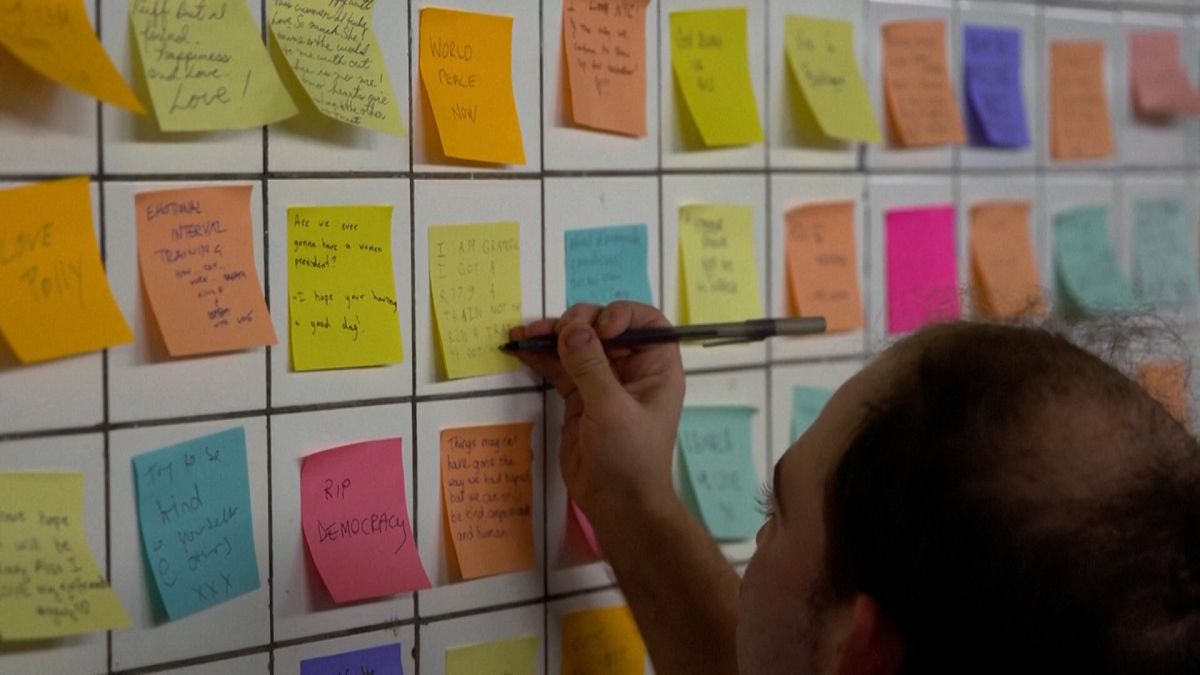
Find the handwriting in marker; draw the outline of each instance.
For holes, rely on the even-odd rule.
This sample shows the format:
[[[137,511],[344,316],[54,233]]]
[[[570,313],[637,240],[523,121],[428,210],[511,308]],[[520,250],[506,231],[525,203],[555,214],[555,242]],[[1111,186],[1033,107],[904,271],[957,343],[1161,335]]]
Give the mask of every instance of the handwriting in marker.
[[[692,147],[722,147],[757,143],[764,139],[751,77],[747,45],[747,20],[745,7],[728,9],[673,11],[670,16],[672,71],[682,99],[678,105],[682,135],[685,145]]]
[[[563,27],[564,54],[570,105],[569,116],[575,124],[636,137],[644,136],[646,132],[646,63],[645,17],[648,0],[615,0],[611,2],[595,2],[584,0],[563,0]]]
[[[1098,160],[1112,157],[1115,151],[1109,105],[1104,83],[1104,43],[1097,41],[1053,41],[1050,48],[1050,83],[1051,153],[1055,160]]]
[[[647,227],[643,224],[567,230],[564,236],[566,276],[566,305],[571,306],[583,302],[605,305],[618,300],[629,300],[651,304],[652,299],[647,269]]]
[[[751,446],[750,422],[756,411],[752,408],[736,406],[687,406],[682,413],[677,444],[681,463],[688,480],[698,513],[711,535],[718,540],[743,540],[752,537],[762,524],[762,515],[757,508],[755,491],[761,483],[754,465]]]
[[[946,59],[945,21],[940,20],[926,21],[897,21],[885,25],[882,30],[885,92],[892,141],[903,147],[922,147],[961,143],[966,139],[959,109],[950,80]]]
[[[970,249],[974,299],[980,313],[991,318],[1005,320],[1043,316],[1047,311],[1035,260],[1029,218],[1031,206],[1028,201],[997,201],[974,204],[970,210]]]
[[[802,99],[792,103],[797,115],[798,136],[818,135],[842,141],[879,142],[880,132],[855,56],[853,26],[852,22],[788,15],[785,24],[785,47],[790,72]],[[808,134],[799,122],[813,118],[819,128],[818,134]]]
[[[300,664],[300,675],[404,675],[403,662],[404,651],[400,642],[302,660]]]
[[[786,212],[787,270],[792,308],[794,316],[824,316],[828,332],[841,332],[862,329],[863,313],[860,291],[855,224],[855,203],[851,201],[807,204]]]
[[[692,324],[739,321],[763,317],[753,236],[753,209],[748,206],[729,204],[689,204],[679,208],[680,259],[684,289],[681,300],[683,323]]]

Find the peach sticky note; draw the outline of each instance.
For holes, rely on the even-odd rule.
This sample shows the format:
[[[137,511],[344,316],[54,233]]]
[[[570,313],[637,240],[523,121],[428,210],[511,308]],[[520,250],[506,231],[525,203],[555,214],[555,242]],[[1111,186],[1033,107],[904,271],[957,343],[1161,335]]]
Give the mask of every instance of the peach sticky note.
[[[1200,115],[1200,95],[1181,59],[1180,35],[1177,31],[1134,31],[1129,36],[1131,95],[1135,111],[1142,117],[1156,119],[1177,115]]]
[[[637,137],[646,135],[646,58],[645,19],[648,0],[626,0],[615,2],[596,2],[589,0],[563,0],[563,43],[567,78],[570,116],[576,125]]]
[[[678,93],[683,96],[678,105],[683,139],[688,146],[719,147],[757,143],[764,139],[751,78],[747,42],[747,23],[746,8],[735,8],[670,12],[672,68]]]
[[[888,318],[888,333],[896,334],[915,330],[931,322],[959,317],[960,313],[955,236],[955,214],[953,204],[892,210],[886,213],[886,266]]]
[[[114,300],[103,267],[93,223],[89,179],[80,177],[0,190],[0,288],[5,289],[0,307],[0,329],[18,360],[28,363],[82,353],[132,341],[131,333]]]
[[[808,204],[789,210],[786,215],[787,238],[786,261],[789,295],[794,316],[824,316],[830,333],[862,329],[864,320],[859,283],[855,226],[855,203],[850,201]]]
[[[432,111],[442,152],[447,158],[502,164],[525,164],[522,135],[513,90],[512,55],[512,17],[427,7],[420,12],[419,67],[422,85]]]
[[[1151,361],[1138,365],[1135,376],[1136,380],[1149,395],[1165,407],[1175,419],[1186,426],[1190,425],[1192,405],[1188,386],[1189,370],[1187,363],[1179,361]]]
[[[964,143],[965,134],[959,107],[952,88],[947,63],[945,22],[941,20],[891,22],[883,27],[884,87],[892,139],[898,145],[905,147],[920,147]]]
[[[763,305],[759,288],[753,229],[753,207],[743,205],[707,203],[680,206],[679,216],[681,299],[681,317],[684,324],[741,321],[763,317]]]
[[[430,583],[421,563],[409,516],[406,496],[402,438],[390,438],[346,445],[304,457],[301,467],[301,516],[305,542],[313,561],[334,601],[340,603],[376,598],[430,587]]]
[[[1043,316],[1046,312],[1044,297],[1037,269],[1030,230],[1030,204],[1026,201],[999,201],[974,204],[970,210],[970,254],[973,294],[979,312],[989,318],[1006,320]]]
[[[15,2],[0,3],[0,43],[29,66],[43,75],[88,95],[138,113],[145,113],[144,108],[107,56],[89,20],[84,0],[19,0]]]
[[[532,422],[514,423],[445,429],[441,431],[441,474],[443,502],[450,540],[448,554],[455,556],[462,580],[531,569],[534,564],[532,510],[532,453],[531,444]]]
[[[1104,83],[1104,44],[1098,41],[1054,41],[1050,49],[1050,91],[1051,153],[1055,160],[1094,160],[1112,157],[1115,151],[1109,106]]]
[[[513,371],[521,368],[518,360],[500,351],[499,346],[508,340],[508,330],[521,322],[520,232],[519,223],[511,222],[433,226],[429,228],[429,274],[436,335],[440,350],[441,373],[447,380]]]
[[[251,186],[225,186],[173,189],[139,193],[135,196],[139,264],[142,283],[169,355],[178,357],[219,352],[276,344],[276,338],[255,267],[250,208]]]
[[[564,615],[562,625],[562,650],[561,675],[590,675],[602,672],[606,675],[643,675],[645,671],[645,647],[632,614],[626,606],[615,606],[581,610]]]

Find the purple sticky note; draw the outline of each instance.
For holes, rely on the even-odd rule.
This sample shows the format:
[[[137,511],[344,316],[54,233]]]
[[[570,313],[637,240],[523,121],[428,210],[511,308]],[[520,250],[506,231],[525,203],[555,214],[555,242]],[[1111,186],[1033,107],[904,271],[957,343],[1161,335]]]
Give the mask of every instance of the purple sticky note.
[[[888,315],[888,332],[893,335],[915,330],[930,322],[959,317],[961,312],[958,288],[954,206],[949,204],[888,211],[885,216],[886,228]]]
[[[973,144],[1010,149],[1026,148],[1030,145],[1021,75],[1021,32],[1016,29],[971,25],[964,28],[964,74],[969,128]]]
[[[302,660],[300,666],[301,675],[403,675],[403,652],[401,643],[391,644],[320,657]]]

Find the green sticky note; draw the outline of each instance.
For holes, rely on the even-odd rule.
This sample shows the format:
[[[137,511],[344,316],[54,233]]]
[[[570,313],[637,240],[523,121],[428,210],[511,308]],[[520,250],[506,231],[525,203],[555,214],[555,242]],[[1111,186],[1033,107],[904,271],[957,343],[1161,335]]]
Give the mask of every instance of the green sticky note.
[[[1200,300],[1200,274],[1198,274],[1195,245],[1195,233],[1186,223],[1183,205],[1177,199],[1141,199],[1134,202],[1134,283],[1138,296],[1144,301],[1157,305],[1187,306]]]
[[[855,58],[853,27],[850,21],[822,19],[803,16],[787,16],[785,26],[786,55],[792,78],[802,94],[802,100],[794,102],[799,114],[812,114],[825,137],[845,141],[880,142],[881,134],[866,86]]]
[[[834,393],[831,389],[803,386],[798,386],[793,389],[791,427],[791,437],[792,443],[806,432],[819,415]]]
[[[682,467],[695,497],[699,515],[714,538],[720,540],[742,540],[752,538],[762,523],[762,516],[757,507],[756,500],[760,482],[752,459],[750,423],[756,409],[740,406],[688,406],[683,411],[679,427],[678,446]]]
[[[1081,206],[1060,212],[1054,215],[1054,257],[1059,288],[1069,308],[1085,315],[1109,314],[1136,310],[1140,306],[1120,268],[1109,238],[1109,210],[1102,206]]]
[[[445,675],[535,675],[539,641],[535,635],[521,638],[482,643],[452,648],[447,650],[445,656]]]

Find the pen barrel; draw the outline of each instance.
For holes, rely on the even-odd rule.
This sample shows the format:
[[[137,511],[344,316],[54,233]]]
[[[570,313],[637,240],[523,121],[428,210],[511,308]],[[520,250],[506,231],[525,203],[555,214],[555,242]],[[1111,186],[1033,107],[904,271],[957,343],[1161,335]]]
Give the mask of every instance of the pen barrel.
[[[656,327],[631,330],[603,342],[604,347],[625,347],[705,339],[717,336],[717,331],[710,328],[686,326],[677,327]]]

